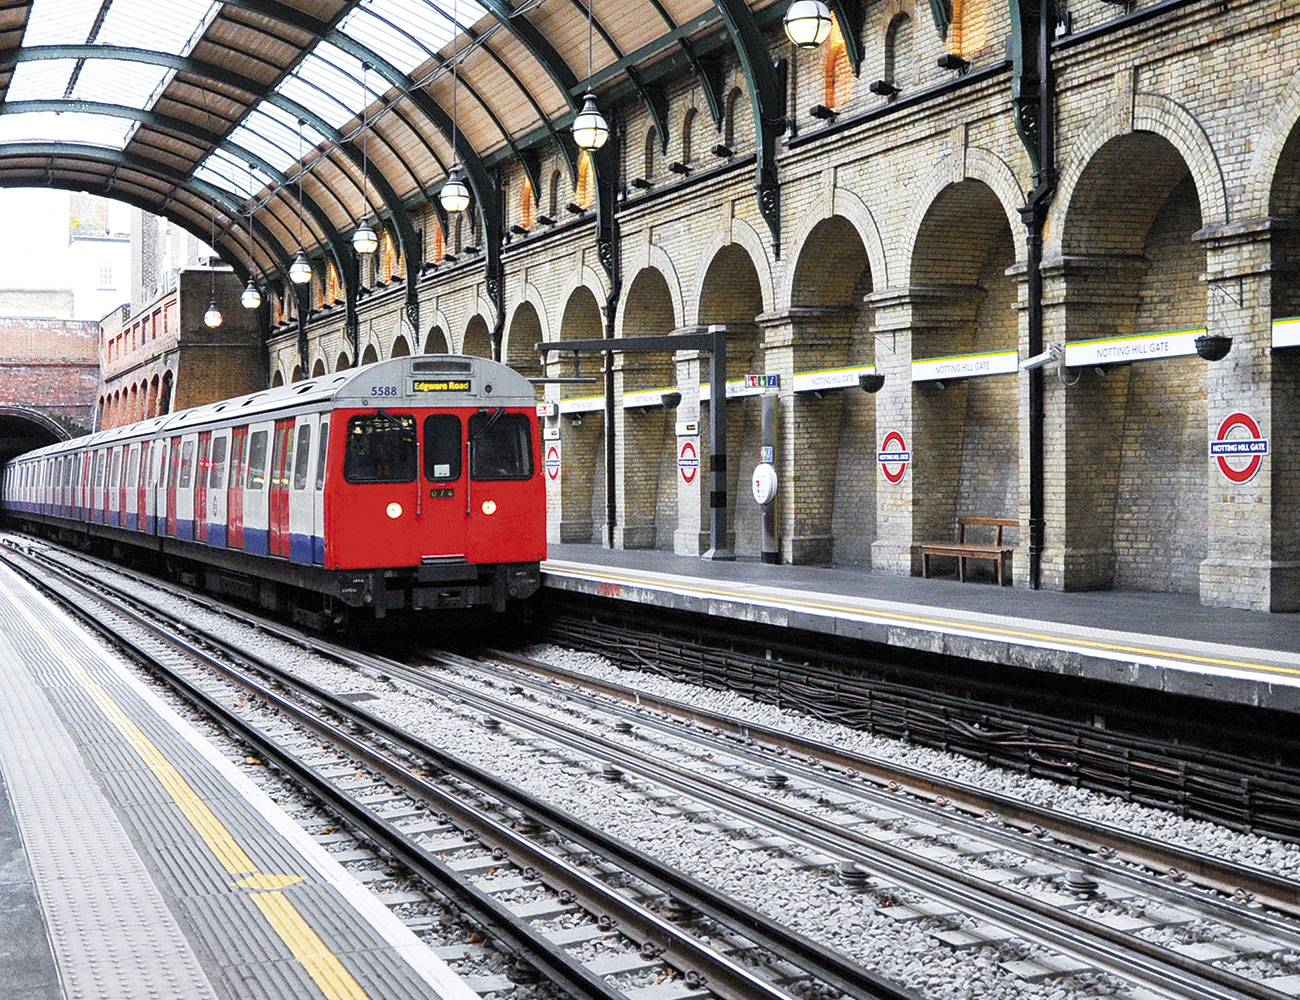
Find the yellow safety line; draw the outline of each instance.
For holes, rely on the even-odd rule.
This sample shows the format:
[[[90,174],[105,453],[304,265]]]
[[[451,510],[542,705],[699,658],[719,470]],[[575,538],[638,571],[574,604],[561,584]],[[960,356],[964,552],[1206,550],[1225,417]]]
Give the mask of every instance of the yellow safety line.
[[[273,891],[254,891],[253,900],[273,928],[328,1000],[366,1000],[367,994],[313,930],[292,903],[278,889],[291,882],[301,880],[296,876],[258,874],[256,866],[222,822],[216,817],[184,777],[113,698],[0,579],[0,590],[34,629],[153,772],[186,818],[229,874],[250,873],[250,877],[236,882],[237,886],[259,890],[264,886],[274,886]]]
[[[1172,650],[1112,643],[1048,633],[986,625],[974,622],[895,612],[783,596],[779,599],[767,598],[764,603],[775,604],[782,603],[802,608],[850,614],[859,617],[934,626],[946,629],[956,628],[999,636],[1158,658],[1178,660],[1183,662],[1248,669],[1300,677],[1300,669],[1241,660],[1182,653]],[[600,577],[574,570],[561,570],[551,564],[544,566],[544,572],[597,582],[604,580],[656,589],[656,584],[641,578],[613,573]],[[744,599],[748,596],[740,592],[684,582],[673,585],[705,596]]]

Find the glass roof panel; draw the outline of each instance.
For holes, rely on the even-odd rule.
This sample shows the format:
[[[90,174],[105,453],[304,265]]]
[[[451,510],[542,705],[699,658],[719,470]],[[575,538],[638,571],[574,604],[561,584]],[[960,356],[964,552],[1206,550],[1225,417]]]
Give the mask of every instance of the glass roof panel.
[[[20,62],[15,66],[12,80],[5,96],[6,101],[19,101],[63,98],[69,80],[76,65],[76,59],[42,60]]]
[[[88,0],[33,0],[23,40],[23,45],[68,44],[84,44],[91,35],[101,3]]]
[[[302,61],[297,70],[280,85],[277,91],[311,109],[334,127],[340,127],[360,112],[363,71],[361,62],[330,43],[322,41]],[[377,72],[369,72],[367,83],[367,92],[371,101],[381,96],[384,80]]]
[[[83,64],[72,95],[75,99],[119,104],[140,109],[150,107],[154,94],[170,71],[165,68],[143,63],[96,60],[88,60]]]
[[[206,181],[233,193],[241,200],[246,200],[263,187],[265,180],[254,171],[250,186],[248,165],[225,151],[219,150],[211,155],[195,173],[195,177]]]
[[[60,142],[107,147],[119,151],[124,148],[128,129],[133,123],[123,119],[81,112],[57,113],[51,111],[0,115],[0,143],[21,142]]]
[[[204,29],[215,15],[220,5],[214,0],[167,0],[164,17],[156,0],[112,0],[95,41],[102,44],[141,47],[178,54],[189,54]]]

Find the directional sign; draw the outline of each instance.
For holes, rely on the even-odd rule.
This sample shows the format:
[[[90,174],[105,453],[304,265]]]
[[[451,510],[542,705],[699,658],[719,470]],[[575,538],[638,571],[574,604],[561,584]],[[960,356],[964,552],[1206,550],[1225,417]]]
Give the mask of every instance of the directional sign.
[[[877,457],[883,474],[892,485],[902,482],[912,458],[911,454],[901,433],[892,429],[884,437]]]
[[[698,452],[693,441],[685,440],[680,447],[678,466],[683,481],[688,485],[695,481],[699,468],[699,461]]]
[[[552,481],[557,481],[561,466],[561,454],[559,444],[551,444],[547,449],[544,464],[548,478]]]
[[[1210,442],[1210,456],[1215,459],[1222,474],[1229,482],[1240,485],[1250,482],[1261,469],[1263,456],[1269,454],[1269,441],[1262,437],[1258,423],[1248,414],[1239,411],[1231,414],[1223,420],[1214,441]]]

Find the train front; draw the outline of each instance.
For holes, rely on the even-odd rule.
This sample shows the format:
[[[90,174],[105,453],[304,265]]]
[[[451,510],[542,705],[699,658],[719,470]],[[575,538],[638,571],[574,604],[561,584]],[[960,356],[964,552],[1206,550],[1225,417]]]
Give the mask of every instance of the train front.
[[[471,356],[425,356],[395,359],[358,370],[336,393],[331,416],[328,473],[324,495],[325,565],[340,580],[340,597],[349,604],[373,608],[380,616],[388,610],[486,607],[504,611],[508,599],[525,599],[540,586],[540,562],[546,556],[546,500],[534,387],[523,376],[495,362]]]

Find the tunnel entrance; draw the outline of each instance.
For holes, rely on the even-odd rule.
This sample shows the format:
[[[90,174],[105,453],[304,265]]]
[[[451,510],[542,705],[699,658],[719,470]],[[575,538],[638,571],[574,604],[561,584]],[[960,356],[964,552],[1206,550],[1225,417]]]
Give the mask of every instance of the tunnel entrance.
[[[71,437],[66,430],[50,419],[38,413],[10,407],[0,407],[0,466],[16,455],[67,439]]]

